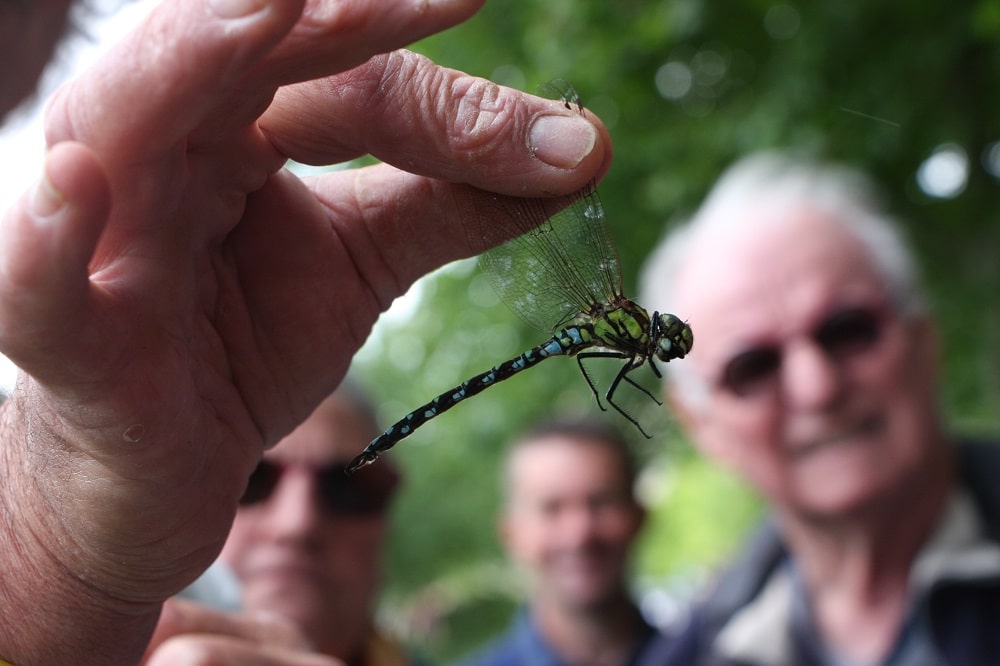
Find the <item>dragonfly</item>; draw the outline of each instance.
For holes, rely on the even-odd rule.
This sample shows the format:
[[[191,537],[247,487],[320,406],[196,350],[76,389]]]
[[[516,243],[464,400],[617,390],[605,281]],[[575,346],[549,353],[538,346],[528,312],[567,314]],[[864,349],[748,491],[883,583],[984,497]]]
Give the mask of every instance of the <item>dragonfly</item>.
[[[607,410],[583,361],[596,358],[619,359],[624,362],[603,398],[648,438],[640,423],[615,401],[615,393],[624,380],[658,403],[657,398],[629,375],[647,364],[657,378],[662,376],[653,359],[665,362],[683,358],[693,347],[692,327],[673,314],[650,312],[623,295],[621,274],[617,252],[605,225],[605,211],[593,183],[573,195],[548,199],[516,199],[478,191],[470,214],[483,221],[476,231],[488,241],[498,225],[485,223],[500,213],[514,225],[519,235],[480,255],[479,266],[503,302],[531,325],[552,334],[546,341],[471,378],[411,412],[380,434],[346,467],[349,474],[370,463],[428,421],[486,389],[552,357],[573,355],[600,409]],[[559,81],[546,84],[542,93],[584,114],[578,95],[568,83]]]

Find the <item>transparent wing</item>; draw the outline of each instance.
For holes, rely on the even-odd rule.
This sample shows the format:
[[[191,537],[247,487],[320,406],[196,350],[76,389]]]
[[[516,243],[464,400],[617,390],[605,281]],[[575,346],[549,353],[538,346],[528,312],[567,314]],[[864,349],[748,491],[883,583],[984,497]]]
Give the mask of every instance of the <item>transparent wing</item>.
[[[502,300],[531,325],[543,330],[552,330],[576,316],[610,300],[621,293],[621,280],[617,254],[606,231],[603,208],[595,190],[589,189],[567,197],[551,199],[515,199],[484,193],[476,199],[476,215],[481,220],[489,219],[498,213],[512,220],[520,235],[480,256],[479,265]],[[481,223],[473,226],[489,241],[491,228]],[[484,211],[492,211],[492,215],[483,215]]]

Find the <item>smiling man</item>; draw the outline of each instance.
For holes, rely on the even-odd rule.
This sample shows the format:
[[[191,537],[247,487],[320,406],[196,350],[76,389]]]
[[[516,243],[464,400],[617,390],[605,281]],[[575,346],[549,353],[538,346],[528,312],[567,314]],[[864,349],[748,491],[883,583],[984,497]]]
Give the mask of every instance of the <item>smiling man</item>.
[[[1000,587],[996,479],[1000,478],[998,448],[952,443],[937,405],[938,346],[935,328],[920,291],[912,258],[895,225],[872,204],[868,184],[854,173],[766,153],[743,161],[726,174],[692,221],[672,233],[654,253],[643,277],[648,306],[684,313],[700,340],[685,364],[669,368],[668,397],[699,450],[744,478],[771,503],[771,518],[706,603],[695,612],[682,648],[673,645],[675,664],[985,664],[996,651]],[[654,663],[670,663],[662,654]]]
[[[541,423],[514,441],[507,454],[503,481],[504,503],[499,522],[500,538],[510,558],[526,576],[529,593],[528,603],[506,634],[468,661],[466,666],[625,666],[636,664],[655,636],[653,628],[643,619],[627,591],[626,571],[630,552],[644,520],[644,512],[633,495],[635,471],[626,442],[615,429],[597,422],[572,420]]]

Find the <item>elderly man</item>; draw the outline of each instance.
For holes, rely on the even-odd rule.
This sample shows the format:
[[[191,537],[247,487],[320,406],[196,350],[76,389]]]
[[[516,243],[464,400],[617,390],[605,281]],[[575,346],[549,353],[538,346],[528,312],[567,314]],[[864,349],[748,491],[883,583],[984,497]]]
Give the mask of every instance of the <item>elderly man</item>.
[[[339,658],[349,666],[390,666],[410,663],[397,646],[377,631],[373,620],[381,576],[382,551],[390,506],[400,478],[389,457],[351,476],[344,474],[345,465],[379,433],[369,399],[353,384],[347,384],[321,403],[312,415],[266,454],[252,475],[220,558],[241,583],[243,609],[280,615],[300,627],[318,652]]]
[[[984,664],[997,658],[1000,610],[1000,502],[995,488],[1000,472],[997,448],[952,441],[937,405],[938,345],[935,328],[918,283],[913,262],[896,226],[872,204],[865,182],[855,173],[771,154],[748,158],[726,174],[690,222],[673,232],[653,254],[644,273],[645,304],[688,316],[699,342],[684,364],[670,364],[667,396],[698,449],[741,476],[769,501],[772,518],[694,614],[684,639],[650,663],[789,665],[816,664]]]

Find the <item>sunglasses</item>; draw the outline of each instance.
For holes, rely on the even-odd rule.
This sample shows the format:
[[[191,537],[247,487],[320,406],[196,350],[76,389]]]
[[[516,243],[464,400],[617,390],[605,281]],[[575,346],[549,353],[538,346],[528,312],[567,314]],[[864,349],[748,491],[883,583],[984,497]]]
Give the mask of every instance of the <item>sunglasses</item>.
[[[839,363],[868,352],[878,344],[883,331],[885,317],[882,311],[867,307],[851,307],[836,311],[829,315],[811,332],[810,336],[829,359]],[[746,350],[736,355],[725,364],[718,385],[726,391],[740,398],[746,398],[765,392],[778,376],[782,361],[782,349],[775,345],[767,345]]]
[[[349,476],[344,472],[347,461],[333,463],[325,467],[312,469],[319,502],[326,512],[331,515],[372,516],[383,513],[392,499],[398,480],[398,475],[389,468],[370,468]],[[251,506],[265,501],[270,498],[285,471],[285,466],[265,460],[260,462],[249,478],[245,491],[239,502],[240,506]]]

